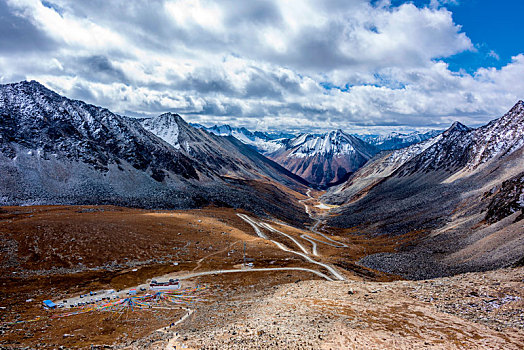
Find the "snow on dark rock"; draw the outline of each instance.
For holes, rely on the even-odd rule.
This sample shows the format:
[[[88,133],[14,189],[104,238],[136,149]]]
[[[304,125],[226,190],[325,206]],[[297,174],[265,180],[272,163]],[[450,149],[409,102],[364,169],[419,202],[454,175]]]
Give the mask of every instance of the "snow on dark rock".
[[[0,114],[2,119],[0,125],[2,152],[12,158],[17,155],[12,144],[18,144],[39,154],[44,158],[55,157],[64,158],[70,161],[81,161],[100,171],[108,171],[110,164],[120,164],[123,160],[136,169],[146,171],[156,179],[161,180],[161,174],[164,170],[183,177],[197,179],[197,172],[187,157],[161,142],[152,134],[145,132],[137,120],[117,115],[106,109],[87,104],[81,101],[70,100],[57,94],[35,81],[4,85],[0,86]]]
[[[524,103],[520,100],[510,111],[503,116],[477,129],[471,129],[458,122],[453,123],[451,127],[443,133],[441,139],[402,167],[397,174],[402,175],[408,175],[418,171],[426,172],[434,170],[445,170],[454,172],[460,169],[473,170],[495,158],[509,155],[524,145]]]
[[[192,208],[210,203],[241,208],[263,215],[271,214],[289,221],[307,222],[308,218],[299,204],[293,204],[274,184],[267,184],[269,180],[301,190],[305,187],[306,182],[235,139],[216,136],[190,126],[180,116],[170,113],[142,120],[118,115],[106,109],[62,97],[35,81],[0,85],[0,205],[62,204],[108,204],[152,208]]]

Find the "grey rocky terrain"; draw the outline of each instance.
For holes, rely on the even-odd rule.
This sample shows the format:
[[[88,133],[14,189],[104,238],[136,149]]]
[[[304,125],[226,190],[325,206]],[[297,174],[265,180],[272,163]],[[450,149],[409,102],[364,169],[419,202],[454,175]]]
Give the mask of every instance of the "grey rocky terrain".
[[[361,260],[362,265],[411,278],[421,279],[472,271],[484,270],[513,265],[522,258],[524,249],[522,210],[522,172],[524,168],[524,103],[520,100],[507,114],[478,129],[472,129],[457,123],[442,134],[421,144],[380,155],[364,166],[345,183],[329,191],[322,199],[327,202],[341,205],[329,219],[328,224],[337,227],[356,227],[360,232],[372,235],[416,235],[418,240],[394,253],[384,253],[368,256]]]

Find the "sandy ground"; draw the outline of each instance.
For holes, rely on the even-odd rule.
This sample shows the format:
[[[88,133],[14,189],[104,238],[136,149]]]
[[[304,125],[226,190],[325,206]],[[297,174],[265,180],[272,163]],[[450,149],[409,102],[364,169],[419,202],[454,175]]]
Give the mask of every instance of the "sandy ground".
[[[524,268],[499,270],[485,273],[473,273],[447,278],[426,281],[366,282],[351,281],[339,282],[308,281],[281,286],[269,293],[260,293],[244,298],[229,300],[221,307],[212,308],[213,315],[224,322],[218,322],[214,325],[205,322],[204,318],[212,309],[200,310],[178,330],[183,341],[178,343],[194,349],[426,349],[521,349],[524,342]]]

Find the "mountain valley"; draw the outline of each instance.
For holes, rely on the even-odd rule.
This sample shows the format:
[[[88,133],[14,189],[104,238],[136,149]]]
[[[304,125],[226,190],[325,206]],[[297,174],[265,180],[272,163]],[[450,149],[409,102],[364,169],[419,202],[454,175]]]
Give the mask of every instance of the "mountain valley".
[[[258,1],[162,0],[148,1],[0,0],[0,350],[524,350],[524,30],[522,24],[524,1],[428,0],[266,0]]]
[[[524,102],[519,101],[508,113],[475,130],[457,122],[441,132],[363,139],[339,130],[319,134],[266,134],[228,126],[208,128],[190,123],[174,112],[146,118],[123,117],[106,109],[63,97],[36,81],[0,85],[0,303],[1,310],[0,347],[8,349],[102,348],[123,349],[336,349],[340,348],[415,349],[496,348],[519,349],[524,341],[524,266]],[[182,288],[172,292],[154,291],[154,281],[176,281]],[[93,295],[112,294],[111,300]],[[41,306],[50,300],[56,307]]]

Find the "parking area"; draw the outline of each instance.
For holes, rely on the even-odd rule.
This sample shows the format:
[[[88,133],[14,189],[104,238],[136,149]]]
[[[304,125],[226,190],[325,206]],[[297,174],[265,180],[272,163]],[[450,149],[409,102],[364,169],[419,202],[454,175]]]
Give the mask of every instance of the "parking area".
[[[58,308],[71,308],[84,306],[92,304],[99,304],[128,297],[129,296],[137,295],[145,292],[149,289],[148,285],[144,284],[134,288],[119,290],[109,289],[105,290],[89,291],[74,297],[54,301]]]

